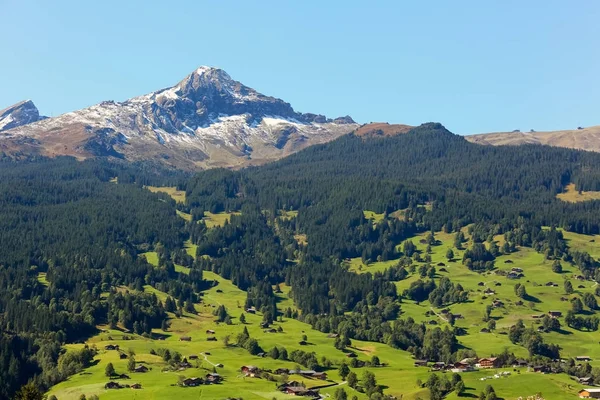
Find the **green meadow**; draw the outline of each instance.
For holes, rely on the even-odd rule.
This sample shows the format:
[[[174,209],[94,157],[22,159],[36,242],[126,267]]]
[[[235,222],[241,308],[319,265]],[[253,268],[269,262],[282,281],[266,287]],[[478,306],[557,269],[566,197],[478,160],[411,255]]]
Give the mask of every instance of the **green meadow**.
[[[236,336],[246,327],[266,353],[275,346],[314,352],[318,358],[325,357],[332,362],[327,381],[315,380],[294,376],[288,378],[303,381],[309,387],[327,385],[333,386],[321,389],[321,394],[332,396],[339,387],[363,400],[366,396],[348,387],[339,376],[337,370],[340,364],[349,360],[343,353],[334,347],[334,340],[298,320],[283,318],[273,324],[274,329],[281,327],[282,332],[270,333],[261,328],[262,315],[244,313],[246,293],[216,274],[205,270],[204,279],[215,282],[212,287],[202,293],[201,302],[195,305],[198,314],[185,314],[180,318],[170,314],[170,327],[167,331],[153,330],[153,339],[99,326],[103,330],[85,343],[99,349],[96,364],[52,388],[49,392],[61,400],[79,399],[81,395],[97,395],[102,399],[223,399],[237,396],[247,400],[294,398],[276,391],[277,383],[264,379],[244,377],[239,370],[242,365],[255,365],[262,369],[272,370],[282,367],[292,369],[298,366],[292,362],[254,356],[235,345]],[[469,302],[448,306],[453,314],[461,314],[464,318],[456,320],[456,326],[464,328],[468,334],[457,337],[463,347],[475,350],[481,358],[508,349],[519,356],[527,357],[527,350],[508,341],[507,329],[521,318],[529,326],[539,322],[531,317],[555,309],[566,312],[570,303],[560,299],[595,290],[592,282],[575,280],[576,269],[563,262],[563,274],[552,273],[550,261],[529,248],[519,248],[517,252],[496,258],[496,270],[509,270],[514,267],[523,268],[525,276],[518,280],[511,280],[492,271],[480,274],[468,270],[461,262],[464,250],[453,249],[455,256],[453,260],[446,260],[446,251],[453,246],[454,235],[437,232],[437,244],[431,248],[432,265],[436,266],[436,279],[447,276],[470,292]],[[427,368],[415,368],[410,353],[379,343],[353,340],[351,347],[361,360],[367,361],[376,354],[386,366],[353,369],[359,378],[367,368],[375,373],[378,384],[384,386],[384,393],[406,400],[428,399],[428,390],[416,385],[418,379],[425,381],[430,373]],[[565,374],[545,375],[522,370],[506,369],[512,373],[507,377],[493,379],[496,370],[484,370],[462,374],[467,390],[465,396],[474,398],[487,384],[492,384],[498,394],[508,400],[541,392],[549,399],[575,398],[580,386]],[[543,334],[545,341],[560,344],[563,357],[589,356],[600,360],[597,332],[582,332],[567,328],[561,318],[563,332]],[[403,299],[401,318],[412,317],[417,321],[442,325],[448,323],[438,315],[426,315],[432,308],[428,301],[418,303]],[[193,367],[182,371],[169,371],[163,359],[150,353],[160,347],[179,352],[185,357],[196,354],[200,359],[192,361]],[[141,383],[142,389],[103,389],[108,379],[104,374],[108,362],[113,363],[118,373],[128,373],[132,379],[116,381],[125,384]],[[185,388],[176,385],[180,377],[202,377],[214,369],[225,378],[221,384]],[[344,261],[349,270],[360,273],[383,271],[398,262],[393,260],[365,264],[358,258]],[[119,359],[117,351],[103,350],[107,344],[118,344],[124,352],[133,351],[137,362],[151,369],[146,373],[127,372],[127,360]],[[587,236],[564,233],[572,247],[600,254],[600,243]],[[488,324],[482,320],[484,308],[496,298],[505,304],[491,312],[497,328],[490,333],[480,332]],[[278,307],[282,310],[295,306],[288,295],[291,288],[280,284]],[[517,282],[524,284],[532,300],[519,305],[513,288]],[[213,313],[219,305],[224,305],[232,319],[231,325],[216,322]],[[413,272],[404,280],[396,283],[399,293],[409,287],[411,282],[419,279],[418,272]],[[410,238],[424,256],[427,246],[421,242],[426,233]],[[215,225],[224,223],[230,215],[206,213]],[[576,293],[566,296],[562,284],[565,279],[571,279]],[[164,301],[167,295],[146,284],[144,290]],[[158,265],[156,252],[142,253],[151,264]],[[196,247],[187,241],[185,248],[191,256],[196,256]],[[214,331],[218,341],[207,341],[209,329]],[[487,287],[497,292],[489,297],[482,294]],[[176,272],[189,273],[187,268],[176,265]],[[67,345],[67,350],[79,348],[84,344]],[[303,335],[308,335],[307,345],[300,344]],[[181,336],[191,336],[191,342],[180,341]],[[243,312],[246,318],[246,324],[240,323],[239,318]],[[558,287],[544,286],[549,281],[558,283]],[[460,399],[452,392],[446,399]],[[468,235],[464,248],[471,245]],[[45,282],[45,276],[39,275],[40,282]],[[279,217],[289,218],[294,216],[284,214]]]

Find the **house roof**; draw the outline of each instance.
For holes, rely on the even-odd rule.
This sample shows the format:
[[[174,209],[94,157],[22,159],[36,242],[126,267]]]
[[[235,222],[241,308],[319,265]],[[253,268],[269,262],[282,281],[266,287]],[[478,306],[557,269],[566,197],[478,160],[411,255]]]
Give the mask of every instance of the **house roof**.
[[[584,391],[591,393],[600,393],[600,388],[585,388],[581,390],[578,392],[580,393]]]

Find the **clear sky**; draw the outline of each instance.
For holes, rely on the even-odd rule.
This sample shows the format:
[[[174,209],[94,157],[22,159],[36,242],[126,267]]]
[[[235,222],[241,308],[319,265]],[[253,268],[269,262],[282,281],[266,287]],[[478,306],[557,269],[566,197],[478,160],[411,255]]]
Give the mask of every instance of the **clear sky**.
[[[94,1],[0,0],[0,55],[0,109],[23,99],[32,99],[44,115],[56,115],[107,100],[120,101],[175,84],[200,65],[219,66],[234,78],[263,93],[288,100],[297,111],[321,113],[331,117],[349,114],[359,122],[382,121],[413,124],[436,120],[459,134],[519,129],[553,130],[600,124],[600,0],[398,1],[215,1],[152,1],[110,0]]]

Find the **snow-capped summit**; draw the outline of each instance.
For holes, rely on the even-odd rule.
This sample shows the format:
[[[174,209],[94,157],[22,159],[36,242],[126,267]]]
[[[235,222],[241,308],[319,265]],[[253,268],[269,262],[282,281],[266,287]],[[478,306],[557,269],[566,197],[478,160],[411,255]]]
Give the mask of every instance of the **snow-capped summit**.
[[[17,127],[41,120],[47,117],[40,116],[37,108],[31,100],[26,100],[15,104],[5,109],[0,111],[0,131],[2,131]]]
[[[72,155],[82,158],[101,155],[121,157],[132,160],[156,161],[182,168],[193,169],[217,166],[235,167],[273,160],[312,144],[326,142],[355,129],[358,125],[348,116],[331,120],[322,115],[297,113],[287,102],[263,94],[234,80],[223,69],[201,66],[174,86],[121,102],[106,101],[90,107],[5,131],[0,139],[4,148],[21,147],[22,142],[27,144],[27,150],[49,155]]]

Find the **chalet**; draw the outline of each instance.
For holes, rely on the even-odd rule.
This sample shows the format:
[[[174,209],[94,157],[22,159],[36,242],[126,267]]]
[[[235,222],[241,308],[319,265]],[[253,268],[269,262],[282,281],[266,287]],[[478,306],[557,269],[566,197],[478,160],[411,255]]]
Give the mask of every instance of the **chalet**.
[[[522,273],[523,271],[523,269],[517,267],[513,267],[511,271],[514,272],[518,273]]]
[[[487,295],[493,295],[497,293],[492,289],[490,288],[487,288],[483,293]]]
[[[183,380],[181,384],[182,386],[187,387],[195,387],[203,384],[203,382],[202,378],[196,377],[194,378],[188,378]]]
[[[206,329],[206,334],[214,335],[215,333],[215,331],[213,330],[208,329],[207,331]]]
[[[303,396],[307,397],[318,398],[319,396],[318,390],[309,389],[302,387],[301,387],[284,386],[282,390],[283,393],[294,396]]]
[[[414,363],[414,367],[426,367],[428,363],[428,361],[426,360],[415,360]]]
[[[123,353],[120,353],[119,356],[120,359],[126,359],[128,358],[127,354]]]
[[[490,330],[487,328],[482,328],[480,331],[480,333],[490,333]]]
[[[549,287],[554,286],[554,282],[550,281],[546,283],[545,286]]]
[[[109,344],[109,345],[104,346],[105,350],[119,350],[119,345],[117,345]]]
[[[135,367],[133,372],[140,373],[144,373],[148,372],[149,368],[144,365],[140,365]]]
[[[562,316],[562,312],[560,311],[552,311],[552,310],[548,312],[548,315],[553,318],[557,318]]]
[[[587,362],[592,361],[591,357],[587,356],[577,356],[576,359],[576,361],[583,362]]]
[[[436,265],[439,267],[445,267],[445,264],[442,262],[440,262]]]
[[[506,264],[512,264],[513,262],[513,261],[509,259],[503,262]]]
[[[304,383],[294,380],[292,380],[283,385],[283,386],[294,387],[305,387]]]
[[[109,381],[109,382],[105,384],[105,389],[120,389],[124,387],[117,382],[111,381]]]
[[[304,346],[308,344],[307,341],[303,340],[301,340],[300,342],[299,340],[299,345],[300,345]]]
[[[216,293],[222,293],[224,292],[220,289],[218,289],[217,288]]]
[[[189,341],[187,342],[191,341],[191,337],[189,336],[183,336],[178,340],[183,341]]]
[[[223,368],[225,366],[223,365],[224,364],[219,363],[215,364],[215,367],[219,368]]]
[[[580,398],[591,398],[600,399],[600,388],[587,388],[579,391],[578,394]]]
[[[315,372],[311,377],[315,379],[326,380],[327,378],[327,374],[324,372]]]
[[[210,373],[206,375],[206,381],[210,383],[218,383],[222,381],[222,377],[217,373]]]
[[[593,379],[590,377],[584,377],[580,378],[576,378],[577,381],[581,384],[589,385],[593,383]]]
[[[125,374],[121,374],[117,376],[121,379],[130,379],[129,375]]]
[[[579,289],[583,289],[586,287],[583,285],[578,285],[577,288]]]
[[[526,360],[522,359],[518,359],[514,361],[512,365],[514,367],[525,367],[529,364],[528,363]]]
[[[357,356],[357,354],[353,352],[348,352],[350,353],[346,353],[346,357],[351,358],[356,358]]]
[[[455,362],[451,371],[454,372],[464,372],[471,371],[474,369],[473,368],[470,364],[462,362]]]
[[[267,333],[277,333],[277,330],[275,328],[271,328],[269,329],[265,329],[264,332]]]
[[[484,286],[485,285],[484,282],[478,282],[478,286]]]
[[[577,275],[575,278],[578,280],[582,281],[585,280],[585,277],[581,275]]]
[[[501,283],[499,282],[497,282],[494,284],[496,287],[501,286]]]
[[[260,371],[258,367],[251,365],[247,365],[249,366],[243,366],[241,367],[241,371],[244,375],[249,377],[253,377]]]
[[[263,358],[267,356],[267,353],[261,352],[257,354],[257,356]]]
[[[482,368],[498,368],[500,367],[500,363],[497,357],[490,357],[488,358],[481,358],[478,362],[479,367]]]
[[[208,336],[207,341],[217,341],[218,339],[216,337],[212,336],[210,337],[209,338]]]
[[[199,358],[198,355],[195,355],[193,354],[188,357],[190,360],[197,360]]]
[[[132,385],[131,384],[130,388],[135,389],[141,389],[142,387],[143,386],[139,383],[136,383]]]
[[[253,305],[253,307],[247,308],[246,311],[247,313],[256,314],[256,309]]]
[[[329,338],[335,338],[339,337],[339,334],[335,333],[331,333],[326,336]]]

